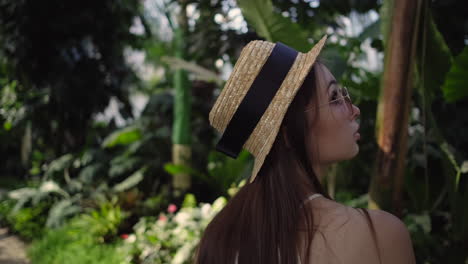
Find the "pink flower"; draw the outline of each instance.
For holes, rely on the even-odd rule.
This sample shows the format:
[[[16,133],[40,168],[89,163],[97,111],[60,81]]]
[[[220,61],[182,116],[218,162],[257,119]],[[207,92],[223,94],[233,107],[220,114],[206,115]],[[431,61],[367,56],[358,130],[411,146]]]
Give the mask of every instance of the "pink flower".
[[[122,234],[119,236],[123,239],[126,239],[130,236],[127,234]]]
[[[177,206],[173,204],[170,204],[168,207],[167,211],[170,213],[174,213],[177,209]]]
[[[159,217],[159,221],[162,221],[163,222],[167,220],[167,217],[165,215],[161,214]]]

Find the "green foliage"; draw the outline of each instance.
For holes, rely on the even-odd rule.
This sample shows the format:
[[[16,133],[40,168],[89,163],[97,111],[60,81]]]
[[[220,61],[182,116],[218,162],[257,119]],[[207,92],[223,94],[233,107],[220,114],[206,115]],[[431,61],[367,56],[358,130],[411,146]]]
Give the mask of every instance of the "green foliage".
[[[208,174],[204,175],[203,180],[209,185],[213,186],[214,189],[223,190],[225,192],[223,195],[227,194],[226,191],[234,185],[232,184],[236,185],[243,179],[247,179],[250,175],[253,164],[253,157],[247,151],[243,150],[235,160],[225,155],[218,152],[213,151],[209,153],[207,166]]]
[[[48,164],[47,165],[47,169],[45,172],[45,177],[52,177],[58,173],[62,174],[65,170],[69,168],[72,164],[74,157],[72,154],[68,153],[68,154],[63,155],[52,161]]]
[[[10,81],[7,79],[0,79],[1,92],[0,103],[2,106],[1,116],[3,120],[3,128],[8,131],[12,129],[12,127],[17,125],[24,117],[26,113],[23,100],[27,98],[27,96],[18,94],[18,82],[14,80]]]
[[[27,163],[31,149],[31,127],[28,118],[30,109],[27,106],[28,102],[35,102],[39,103],[43,102],[46,97],[44,93],[36,91],[22,91],[20,83],[7,75],[6,71],[2,65],[2,60],[0,60],[0,140],[3,144],[0,144],[0,154],[2,154],[2,165],[0,168],[1,175],[11,175],[12,172],[21,172],[25,163]]]
[[[114,264],[125,263],[123,254],[117,250],[118,243],[115,243],[118,231],[123,222],[127,214],[121,211],[120,207],[115,204],[115,201],[100,204],[99,209],[92,210],[88,213],[84,213],[73,218],[68,223],[57,229],[48,229],[44,236],[34,242],[30,248],[28,253],[33,263],[43,264],[58,263],[75,263],[79,264],[88,263],[110,263]]]
[[[408,159],[408,169],[406,175],[406,187],[410,201],[409,225],[415,247],[418,262],[438,263],[442,261],[458,263],[468,257],[461,247],[468,239],[468,212],[466,208],[468,186],[467,181],[463,180],[462,162],[467,159],[465,134],[463,117],[458,117],[459,113],[464,111],[462,104],[457,105],[448,103],[464,98],[464,87],[460,85],[460,68],[463,55],[460,55],[453,60],[452,53],[449,48],[451,39],[444,34],[444,24],[434,22],[433,14],[439,12],[434,9],[430,9],[426,2],[423,13],[424,22],[420,27],[420,40],[416,51],[415,84],[417,88],[416,100],[409,129],[410,133]],[[455,114],[457,118],[451,118]]]
[[[141,134],[139,138],[123,143],[120,131],[115,133],[108,133],[107,139],[114,138],[111,143],[121,142],[108,148],[102,147],[100,143],[96,148],[85,148],[82,152],[68,153],[57,158],[50,158],[49,153],[43,153],[38,150],[33,151],[32,162],[35,176],[34,184],[26,187],[18,188],[10,193],[11,198],[15,201],[15,210],[19,210],[24,207],[33,207],[40,202],[47,202],[48,208],[43,212],[47,216],[46,227],[56,228],[62,226],[70,218],[82,212],[86,208],[95,208],[99,202],[115,196],[119,196],[119,202],[136,215],[145,214],[153,214],[166,204],[170,193],[163,190],[167,184],[168,174],[163,172],[162,163],[170,159],[170,134],[164,132],[170,124],[170,119],[163,116],[164,111],[171,112],[170,109],[163,110],[171,100],[162,100],[157,103],[150,100],[144,116],[128,127],[137,127],[143,131],[152,131]],[[165,98],[166,93],[152,97],[158,99]],[[136,195],[131,189],[139,187]],[[154,118],[156,112],[159,113],[158,118]],[[127,132],[134,129],[122,130]],[[148,197],[155,198],[144,200]]]
[[[448,263],[464,263],[468,256],[464,248],[464,242],[454,240],[449,236],[447,234],[452,232],[452,223],[450,220],[453,216],[446,212],[437,210],[432,212],[424,211],[420,213],[411,213],[406,215],[403,220],[407,227],[410,233],[416,257],[416,263],[441,263],[445,261]]]
[[[319,56],[319,58],[333,74],[338,80],[342,78],[343,75],[346,71],[348,67],[349,67],[345,57],[346,56],[342,48],[338,45],[330,43],[327,43],[324,47]]]
[[[141,3],[132,1],[103,1],[82,3],[78,1],[72,1],[65,4],[55,0],[40,4],[34,1],[21,1],[3,0],[0,12],[0,52],[5,60],[7,75],[18,82],[17,89],[19,94],[43,94],[44,100],[27,100],[23,106],[27,118],[32,121],[35,131],[34,136],[45,138],[47,142],[54,142],[53,146],[59,152],[75,149],[86,143],[86,135],[90,127],[93,114],[104,110],[112,96],[124,104],[126,109],[120,109],[124,115],[130,115],[127,94],[130,81],[135,83],[136,79],[133,72],[125,63],[124,50],[128,46],[137,48],[144,37],[133,34],[129,30],[135,18],[141,15]],[[81,15],[75,16],[78,11]]]
[[[444,83],[442,87],[445,99],[449,102],[453,102],[468,97],[468,82],[467,78],[468,74],[468,47],[465,47],[463,51],[456,57],[447,75]]]
[[[468,185],[464,177],[466,172],[463,168],[463,155],[442,138],[435,137],[432,126],[425,136],[419,123],[410,125],[411,136],[409,144],[408,163],[405,186],[409,197],[407,221],[411,234],[418,262],[439,263],[451,259],[450,263],[460,263],[461,259],[468,257],[463,249],[463,244],[467,239],[467,221],[468,217],[466,208]]]
[[[33,263],[171,263],[187,263],[202,230],[216,210],[208,204],[197,205],[197,201],[210,201],[219,196],[233,196],[250,172],[253,160],[245,153],[235,160],[213,151],[214,134],[207,121],[208,112],[216,94],[216,84],[199,81],[196,74],[190,75],[193,100],[191,117],[193,161],[191,168],[170,165],[173,115],[172,70],[161,61],[161,56],[174,56],[174,46],[167,32],[162,29],[167,17],[175,24],[177,1],[152,1],[157,10],[140,16],[146,34],[152,33],[153,41],[144,43],[147,61],[159,71],[164,66],[164,72],[144,84],[144,91],[124,62],[123,49],[129,46],[137,49],[141,43],[127,31],[138,13],[139,3],[126,1],[105,1],[93,4],[71,3],[63,5],[6,0],[0,14],[26,14],[22,16],[0,15],[0,29],[0,103],[0,152],[4,158],[0,170],[1,174],[24,180],[21,175],[28,177],[27,186],[15,191],[14,199],[0,201],[0,222],[26,237],[33,238],[40,235],[44,226],[54,228],[33,244]],[[335,200],[354,207],[365,207],[368,201],[367,188],[377,147],[374,140],[375,111],[381,72],[369,72],[354,62],[366,55],[362,47],[363,42],[370,39],[374,48],[380,53],[386,34],[379,27],[389,31],[390,1],[312,1],[319,6],[313,7],[310,1],[240,0],[239,4],[250,27],[246,33],[227,27],[230,12],[234,6],[232,1],[201,1],[188,4],[198,18],[190,22],[185,43],[188,61],[216,72],[215,61],[234,62],[241,48],[250,40],[260,37],[272,41],[281,41],[301,51],[308,51],[312,45],[308,38],[318,39],[331,27],[338,42],[328,41],[320,57],[339,81],[350,89],[353,100],[361,109],[361,135],[360,154],[352,163],[344,164],[336,180],[341,182]],[[463,100],[446,105],[442,92],[448,90],[461,100],[466,49],[452,62],[449,47],[457,47],[454,34],[443,16],[441,21],[426,20],[426,46],[419,45],[415,79],[418,92],[413,95],[417,100],[413,106],[423,114],[411,121],[406,182],[408,204],[405,222],[410,230],[419,263],[462,263],[458,259],[466,258],[467,211],[466,142]],[[157,215],[170,202],[169,173],[187,172],[193,175],[193,186],[177,213],[162,213],[158,219],[140,216]],[[381,18],[354,37],[338,31],[343,29],[338,18],[349,15],[350,11],[365,12],[378,9],[381,2]],[[119,101],[119,111],[127,123],[124,128],[116,128],[115,122],[90,124],[92,115],[104,109],[112,96]],[[149,100],[139,119],[132,119],[127,93],[129,87],[147,93]],[[139,218],[134,234],[128,235],[123,244],[114,243],[122,229],[128,231]],[[118,196],[118,202],[105,205],[99,203]],[[37,22],[38,17],[49,11],[54,14]],[[214,18],[221,15],[227,23],[217,23]],[[81,17],[69,16],[71,6]],[[467,24],[451,18],[450,23]],[[35,14],[33,7],[40,7]],[[29,32],[41,32],[33,36]]]
[[[418,92],[425,96],[428,105],[437,97],[453,61],[452,55],[445,40],[434,21],[431,15],[429,14],[425,14],[426,23],[421,23],[420,29],[421,35],[416,54],[416,75],[415,73],[416,87],[418,88]],[[430,13],[431,12],[426,9],[426,13]]]
[[[138,185],[143,179],[146,168],[142,168],[134,173],[110,186],[105,179],[100,179],[99,175],[92,175],[92,173],[98,173],[100,170],[89,160],[87,155],[76,156],[67,154],[51,162],[45,171],[43,181],[36,186],[19,188],[8,193],[10,199],[16,201],[13,213],[27,206],[35,207],[40,203],[46,203],[50,206],[43,213],[49,212],[45,223],[47,227],[59,227],[68,219],[83,211],[85,201],[90,200],[94,202],[87,205],[93,207],[95,203],[117,195]],[[70,177],[69,172],[73,167],[78,165],[82,165],[82,170],[78,177],[74,178]],[[60,181],[63,176],[65,181]]]
[[[137,171],[131,175],[123,181],[117,184],[113,187],[113,191],[117,192],[121,192],[129,189],[132,188],[142,181],[144,177],[144,172],[146,169],[145,167]]]
[[[150,217],[141,218],[139,222],[134,227],[134,234],[130,234],[125,240],[120,250],[124,251],[130,258],[137,263],[172,264],[186,264],[191,263],[195,247],[198,243],[204,229],[211,220],[226,204],[226,198],[220,197],[212,204],[202,203],[197,207],[183,207],[176,213],[161,214],[157,220]],[[186,196],[185,201],[192,200],[192,197]]]
[[[25,187],[18,189],[12,191],[8,193],[10,199],[15,199],[17,202],[12,212],[15,212],[22,208],[27,202],[31,202],[33,206],[35,206],[49,195],[53,195],[57,194],[65,198],[69,198],[69,194],[59,187],[58,184],[52,181],[45,181],[38,187]]]
[[[465,206],[468,201],[468,180],[464,179],[464,185],[460,185],[461,179],[461,175],[466,176],[466,169],[464,166],[466,163],[466,161],[459,165],[449,147],[445,142],[441,147],[442,150],[453,167],[455,173],[450,173],[448,178],[449,182],[448,186],[449,192],[449,198],[451,213],[453,220],[451,220],[453,237],[457,240],[464,241],[468,241],[468,211]],[[451,175],[456,174],[453,176]]]
[[[279,41],[302,52],[309,52],[311,44],[307,40],[308,34],[298,24],[293,22],[279,14],[274,12],[274,9],[271,0],[239,0],[238,4],[242,11],[243,15],[250,25],[254,27],[259,35],[263,37],[267,40],[273,42]]]
[[[2,199],[0,196],[0,225],[5,225],[6,223],[7,217],[14,206],[14,201],[7,199]]]
[[[117,145],[129,145],[129,144],[139,140],[143,137],[142,136],[141,132],[138,127],[129,126],[119,130],[114,131],[110,135],[105,138],[102,144],[103,147],[108,148],[113,147]]]
[[[72,228],[85,231],[98,242],[102,243],[110,241],[116,237],[119,228],[123,221],[128,215],[127,213],[121,211],[120,206],[115,205],[115,201],[113,202],[107,202],[100,205],[98,209],[92,210],[91,212],[79,215],[71,220],[69,226]]]
[[[97,243],[88,232],[88,227],[80,228],[65,226],[59,229],[50,230],[39,240],[35,241],[27,251],[32,263],[37,264],[60,264],[64,263],[75,264],[92,264],[96,263],[111,264],[121,264],[126,263],[123,254],[118,250],[116,244],[105,244]]]
[[[336,194],[335,200],[348,206],[356,208],[367,208],[368,200],[369,200],[369,196],[367,193],[360,196],[356,197],[356,194],[348,191],[338,191]]]
[[[164,206],[165,206],[170,203],[169,202],[169,186],[164,186],[167,188],[163,188],[160,193],[154,196],[150,197],[143,201],[142,206],[142,215],[154,215],[155,212],[160,212],[164,210]]]
[[[23,208],[14,212],[10,211],[6,218],[8,223],[12,230],[14,232],[18,234],[24,238],[28,240],[39,238],[42,236],[46,219],[45,215],[48,205],[45,203],[40,203],[33,207]]]
[[[182,165],[175,165],[168,162],[164,167],[167,172],[171,174],[182,173],[188,173],[199,179],[206,185],[211,187],[212,191],[217,193],[219,195],[228,195],[228,190],[239,183],[243,179],[247,179],[250,175],[253,160],[251,154],[244,150],[243,150],[236,159],[233,159],[216,151],[211,151],[208,156],[207,172],[202,172],[190,167]]]
[[[65,220],[81,212],[82,208],[76,203],[76,198],[72,199],[64,199],[57,202],[53,204],[49,210],[47,220],[45,226],[48,227],[55,227],[62,226]]]
[[[408,214],[403,220],[408,229],[410,233],[416,257],[419,258],[419,256],[430,256],[434,254],[434,252],[430,252],[434,250],[434,246],[440,245],[437,238],[430,235],[432,227],[431,222],[431,218],[427,212],[424,212],[420,214]],[[417,263],[429,260],[427,259],[417,259]]]
[[[405,186],[409,198],[407,212],[405,219],[411,234],[418,263],[462,263],[468,256],[462,248],[466,245],[468,230],[466,203],[468,186],[464,180],[460,164],[467,159],[466,154],[465,126],[466,122],[460,113],[465,111],[465,107],[461,104],[448,104],[448,97],[444,97],[446,90],[449,76],[448,72],[454,68],[454,62],[449,47],[453,45],[453,39],[447,35],[445,23],[436,23],[432,15],[439,11],[425,1],[424,3],[416,50],[416,58],[414,68],[414,85],[416,89],[413,95],[415,99],[411,112],[411,120],[409,126],[408,154],[406,163]],[[457,90],[458,96],[463,94],[462,90]]]
[[[369,38],[377,38],[382,35],[381,31],[380,30],[382,21],[381,18],[378,18],[377,20],[369,25],[365,28],[363,30],[358,36],[361,41],[364,41]]]
[[[183,208],[192,208],[196,207],[197,203],[195,196],[193,194],[187,193],[189,194],[186,194],[183,202],[182,205]]]

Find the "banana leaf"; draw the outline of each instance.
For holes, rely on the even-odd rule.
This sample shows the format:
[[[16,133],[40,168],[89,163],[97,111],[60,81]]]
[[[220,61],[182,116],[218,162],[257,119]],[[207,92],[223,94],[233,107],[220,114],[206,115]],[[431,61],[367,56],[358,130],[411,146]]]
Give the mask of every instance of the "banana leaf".
[[[308,42],[308,32],[304,30],[297,24],[280,14],[275,12],[271,0],[238,0],[237,2],[241,10],[244,17],[247,21],[249,25],[255,29],[258,35],[271,42],[281,42],[301,52],[306,52],[310,50],[312,44]]]

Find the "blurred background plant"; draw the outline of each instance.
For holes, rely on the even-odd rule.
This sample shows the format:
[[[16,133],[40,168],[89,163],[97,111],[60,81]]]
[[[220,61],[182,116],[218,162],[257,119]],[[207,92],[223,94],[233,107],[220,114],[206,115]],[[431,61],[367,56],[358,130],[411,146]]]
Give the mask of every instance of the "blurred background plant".
[[[460,0],[415,1],[419,13],[407,28],[415,28],[412,38],[413,51],[408,68],[410,73],[407,128],[395,132],[408,140],[397,157],[405,161],[401,171],[393,174],[390,184],[373,184],[383,174],[376,155],[382,147],[378,134],[385,125],[378,116],[385,102],[385,79],[394,22],[394,7],[402,2],[398,0],[329,1],[237,0],[193,1],[189,0],[99,1],[49,2],[0,0],[0,156],[0,224],[33,243],[29,254],[34,263],[188,263],[200,235],[209,220],[244,183],[252,167],[252,156],[244,150],[236,161],[213,150],[219,136],[208,124],[208,113],[244,45],[255,39],[280,41],[304,52],[326,33],[330,36],[321,58],[339,81],[350,90],[353,100],[361,110],[360,127],[362,139],[359,157],[332,167],[324,182],[330,195],[338,201],[353,207],[366,207],[370,204],[395,213],[405,221],[411,233],[418,263],[465,263],[467,259],[468,237],[468,166],[467,109],[468,31],[467,2]],[[387,200],[394,195],[400,199],[397,205]]]
[[[122,224],[125,217],[125,213],[121,211],[120,207],[115,205],[115,202],[107,202],[100,205],[100,208],[89,212],[78,215],[73,218],[66,224],[59,228],[47,230],[43,236],[35,241],[28,250],[29,255],[34,263],[112,263],[125,263],[125,255],[117,249],[120,241],[116,241],[119,228]]]
[[[204,229],[212,218],[223,208],[227,201],[224,197],[217,198],[212,204],[206,203],[197,204],[195,197],[191,194],[187,194],[179,210],[173,203],[168,207],[167,212],[161,213],[157,219],[154,217],[143,217],[134,227],[134,233],[125,237],[125,240],[120,250],[126,252],[128,257],[127,261],[134,263],[160,263],[185,264],[191,263],[196,245],[197,245]]]

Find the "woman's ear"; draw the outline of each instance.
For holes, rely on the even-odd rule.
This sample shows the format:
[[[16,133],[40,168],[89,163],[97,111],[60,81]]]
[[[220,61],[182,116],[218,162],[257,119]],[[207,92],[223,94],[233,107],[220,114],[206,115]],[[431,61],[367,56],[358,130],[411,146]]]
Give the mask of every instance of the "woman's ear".
[[[287,126],[282,126],[281,129],[281,133],[283,137],[283,139],[285,142],[287,148],[292,148],[288,138],[286,130],[287,130],[286,127]]]

